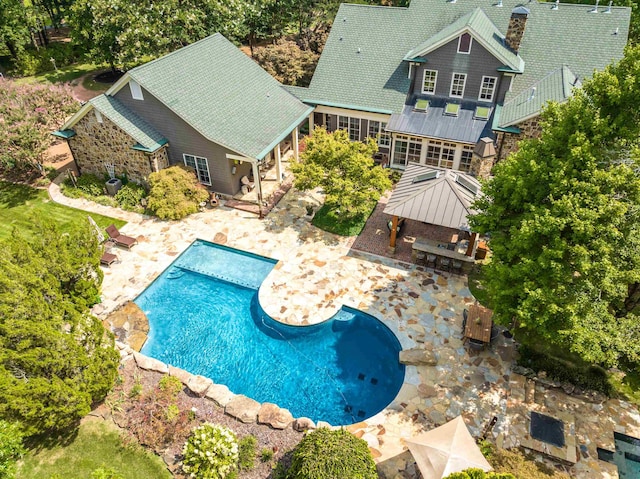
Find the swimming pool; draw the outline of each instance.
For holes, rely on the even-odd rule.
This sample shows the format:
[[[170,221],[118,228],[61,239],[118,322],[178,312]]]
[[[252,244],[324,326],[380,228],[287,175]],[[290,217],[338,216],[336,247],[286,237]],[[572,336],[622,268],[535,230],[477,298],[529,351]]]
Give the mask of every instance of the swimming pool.
[[[227,385],[232,392],[245,395],[261,402],[271,402],[290,410],[294,417],[307,417],[337,425],[351,424],[370,417],[385,408],[395,397],[403,382],[405,367],[397,361],[401,346],[394,334],[376,318],[355,309],[344,307],[330,320],[313,326],[290,326],[279,323],[265,314],[258,302],[258,287],[276,264],[273,260],[230,248],[197,240],[134,301],[149,318],[150,332],[142,353],[191,372],[211,378],[214,382]]]

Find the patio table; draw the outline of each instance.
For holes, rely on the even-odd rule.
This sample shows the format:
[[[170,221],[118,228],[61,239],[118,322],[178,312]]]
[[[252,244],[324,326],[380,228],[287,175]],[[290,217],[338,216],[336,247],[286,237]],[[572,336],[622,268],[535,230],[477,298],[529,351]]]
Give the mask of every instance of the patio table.
[[[492,318],[493,313],[490,309],[483,307],[478,304],[474,304],[469,307],[467,320],[464,333],[464,338],[472,339],[480,341],[484,343],[490,343],[491,337],[491,331],[493,323]]]

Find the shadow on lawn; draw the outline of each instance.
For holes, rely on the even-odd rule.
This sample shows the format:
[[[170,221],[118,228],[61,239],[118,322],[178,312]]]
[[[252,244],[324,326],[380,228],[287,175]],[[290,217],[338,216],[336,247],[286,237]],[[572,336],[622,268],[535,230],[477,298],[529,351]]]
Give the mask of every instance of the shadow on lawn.
[[[45,450],[49,450],[58,447],[66,447],[73,443],[77,439],[79,431],[80,421],[79,421],[68,428],[67,429],[53,433],[47,433],[29,438],[25,440],[25,446],[34,453],[38,453]]]
[[[38,198],[39,194],[39,190],[33,188],[25,185],[19,185],[2,181],[0,181],[0,207],[9,208],[19,207],[29,201],[32,201]]]

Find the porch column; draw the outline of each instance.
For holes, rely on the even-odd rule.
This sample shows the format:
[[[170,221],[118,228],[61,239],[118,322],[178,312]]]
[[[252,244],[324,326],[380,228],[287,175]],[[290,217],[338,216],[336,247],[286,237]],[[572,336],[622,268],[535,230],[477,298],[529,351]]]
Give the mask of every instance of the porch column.
[[[474,232],[471,235],[466,253],[465,254],[470,257],[475,257],[475,253],[477,246],[477,241],[478,233]]]
[[[282,182],[282,176],[281,155],[281,149],[280,144],[278,144],[275,151],[276,155],[276,170],[277,182],[280,183]]]
[[[398,216],[393,215],[392,219],[392,223],[390,235],[390,248],[395,250],[396,244],[397,229],[398,221]]]
[[[254,181],[256,182],[257,188],[257,194],[258,200],[260,207],[260,212],[262,207],[263,195],[260,174],[258,164],[257,162],[252,162],[252,169]]]
[[[308,120],[309,118],[309,134],[310,136],[313,132],[314,128],[314,114],[313,112],[309,115]]]
[[[298,127],[296,127],[293,131],[293,140],[294,158],[296,162],[299,160],[299,152],[298,154],[299,146],[299,136]]]

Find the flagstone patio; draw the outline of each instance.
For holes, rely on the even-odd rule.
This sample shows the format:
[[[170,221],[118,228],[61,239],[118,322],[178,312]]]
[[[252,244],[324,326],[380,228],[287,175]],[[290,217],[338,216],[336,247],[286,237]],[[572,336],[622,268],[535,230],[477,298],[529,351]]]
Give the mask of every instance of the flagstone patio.
[[[208,240],[278,259],[278,263],[259,291],[262,307],[275,319],[292,324],[309,324],[327,320],[344,304],[360,309],[382,320],[398,337],[403,349],[422,348],[433,351],[438,363],[434,366],[408,366],[403,387],[394,402],[380,414],[347,428],[368,442],[384,477],[411,477],[415,469],[404,440],[419,432],[433,428],[461,414],[473,435],[478,437],[487,423],[495,416],[499,419],[489,436],[501,446],[511,447],[528,441],[527,418],[531,410],[544,408],[545,413],[555,417],[573,417],[578,464],[565,467],[577,478],[618,477],[614,467],[597,459],[596,446],[613,449],[613,428],[636,437],[640,435],[640,416],[634,407],[618,399],[593,404],[567,395],[561,390],[534,384],[534,394],[527,394],[527,383],[512,372],[512,360],[515,354],[514,343],[507,339],[480,353],[467,351],[461,341],[462,310],[474,301],[464,277],[440,273],[407,263],[352,250],[353,238],[339,237],[314,228],[305,217],[305,204],[322,199],[318,191],[305,194],[291,189],[263,221],[253,214],[223,206],[193,215],[180,222],[167,222],[98,205],[85,200],[65,198],[53,184],[49,192],[55,201],[92,212],[114,216],[129,222],[121,231],[138,239],[139,243],[131,251],[117,250],[121,261],[104,270],[103,302],[92,309],[103,320],[111,312],[140,293],[184,250],[197,238]]]

